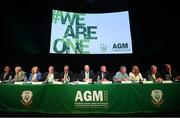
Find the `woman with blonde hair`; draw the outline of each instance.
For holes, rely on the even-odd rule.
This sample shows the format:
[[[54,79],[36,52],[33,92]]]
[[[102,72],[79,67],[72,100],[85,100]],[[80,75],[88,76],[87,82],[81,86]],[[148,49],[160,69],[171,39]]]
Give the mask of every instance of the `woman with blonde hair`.
[[[133,65],[131,69],[132,69],[130,73],[129,72],[129,77],[131,81],[135,82],[139,82],[139,81],[143,80],[143,79],[138,66],[137,65]]]
[[[28,81],[33,81],[34,82],[42,80],[41,79],[41,74],[39,70],[38,66],[34,66],[31,70],[31,73],[28,79]]]

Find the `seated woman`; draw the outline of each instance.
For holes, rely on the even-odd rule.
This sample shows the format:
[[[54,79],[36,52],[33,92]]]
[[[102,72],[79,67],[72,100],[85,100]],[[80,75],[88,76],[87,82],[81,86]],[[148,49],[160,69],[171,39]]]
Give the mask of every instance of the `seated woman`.
[[[157,66],[153,65],[152,64],[150,70],[146,72],[146,78],[148,81],[161,82],[163,81],[161,80],[163,80],[161,75],[157,70]]]
[[[28,81],[36,82],[41,80],[41,73],[39,72],[39,68],[36,66],[34,66],[31,70],[30,77],[29,75]]]
[[[139,70],[138,66],[134,65],[133,67],[132,65],[132,70],[129,74],[129,76],[130,80],[134,82],[138,82],[142,80],[143,80],[142,76]]]
[[[116,72],[116,73],[113,79],[115,83],[116,82],[127,81],[129,80],[128,74],[126,72],[126,67],[125,66],[121,66],[119,72]]]
[[[170,64],[165,64],[163,70],[162,68],[161,74],[164,80],[174,80],[178,79],[178,72],[177,74],[176,70],[174,70]]]

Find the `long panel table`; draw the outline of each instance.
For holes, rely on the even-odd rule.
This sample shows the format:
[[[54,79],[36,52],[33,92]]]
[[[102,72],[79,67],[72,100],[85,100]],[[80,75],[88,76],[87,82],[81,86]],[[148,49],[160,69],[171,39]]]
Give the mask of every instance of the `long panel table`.
[[[167,112],[180,111],[180,83],[162,84],[117,84],[98,84],[78,85],[74,85],[64,84],[60,85],[50,84],[35,85],[27,84],[20,85],[10,84],[0,84],[0,111],[17,112],[32,112],[41,113],[64,114],[88,114],[92,113],[115,114],[141,113],[152,113]]]

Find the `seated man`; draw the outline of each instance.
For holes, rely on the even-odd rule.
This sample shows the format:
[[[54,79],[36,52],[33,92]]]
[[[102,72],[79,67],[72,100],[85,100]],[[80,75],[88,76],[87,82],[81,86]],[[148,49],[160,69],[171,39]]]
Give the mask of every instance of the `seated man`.
[[[99,75],[100,81],[112,81],[112,79],[108,71],[107,70],[105,65],[101,65],[100,70],[97,74],[97,79]],[[97,81],[97,80],[96,79],[96,81]]]
[[[10,76],[12,79],[13,75],[13,72],[12,74],[10,66],[6,65],[4,68],[4,70],[1,74],[0,76],[0,80],[3,81],[9,80]]]
[[[146,72],[146,78],[148,81],[161,82],[163,80],[161,74],[157,71],[157,67],[155,65],[151,65],[151,66],[150,70]]]
[[[116,82],[127,81],[129,80],[128,74],[125,72],[127,71],[125,66],[121,66],[119,72],[116,72],[116,73],[113,79],[115,83]]]
[[[84,70],[82,70],[79,77],[79,81],[90,82],[90,84],[93,80],[94,82],[94,72],[91,70],[90,69],[89,65],[85,65],[84,68]]]
[[[60,77],[59,77],[61,82],[62,80],[63,82],[66,81],[72,82],[73,80],[73,72],[71,72],[69,66],[67,65],[64,66],[64,71],[60,73]]]
[[[38,67],[36,66],[34,66],[31,71],[30,75],[28,79],[28,81],[37,82],[37,81],[41,81],[42,77],[41,78],[41,74]]]
[[[178,77],[178,72],[177,74],[176,70],[173,69],[170,64],[165,64],[164,67],[161,72],[162,78],[165,80],[176,80]]]
[[[28,78],[26,76],[26,72],[24,72],[20,66],[16,66],[18,67],[15,67],[15,75],[12,81],[15,82],[23,81]]]
[[[49,66],[48,71],[49,72],[46,72],[43,76],[43,80],[50,82],[51,82],[59,78],[59,75],[57,71],[56,73],[53,66]]]

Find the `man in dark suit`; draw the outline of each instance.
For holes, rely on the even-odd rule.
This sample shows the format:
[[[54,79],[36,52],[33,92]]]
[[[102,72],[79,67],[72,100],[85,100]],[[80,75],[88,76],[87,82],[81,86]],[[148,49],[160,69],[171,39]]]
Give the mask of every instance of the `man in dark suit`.
[[[73,82],[72,81],[74,80],[73,73],[72,71],[71,73],[69,66],[67,65],[64,66],[64,71],[60,73],[60,81],[64,81],[62,82],[67,81]]]
[[[43,80],[50,82],[55,81],[53,80],[59,79],[59,73],[55,71],[53,66],[49,66],[48,71],[49,72],[46,72],[43,76]]]
[[[152,64],[150,70],[146,72],[146,78],[149,82],[150,79],[150,81],[161,82],[163,80],[161,75],[157,70],[157,66],[153,65]]]
[[[112,81],[112,78],[107,70],[105,65],[101,65],[100,70],[97,74],[97,78],[96,76],[97,79],[99,75],[100,81]],[[96,81],[97,81],[97,80],[96,79]]]
[[[94,81],[94,73],[92,69],[91,71],[89,65],[85,65],[84,68],[84,70],[82,70],[79,77],[79,81],[81,81],[88,82],[86,81],[90,82]]]
[[[1,74],[0,76],[0,80],[3,81],[8,80],[10,77],[13,78],[13,72],[12,74],[10,66],[6,65],[4,68],[4,70]]]

